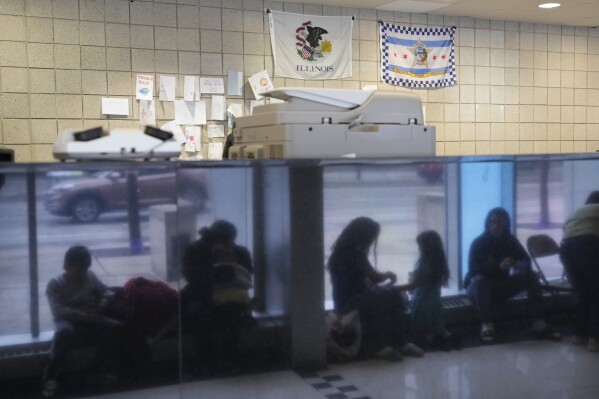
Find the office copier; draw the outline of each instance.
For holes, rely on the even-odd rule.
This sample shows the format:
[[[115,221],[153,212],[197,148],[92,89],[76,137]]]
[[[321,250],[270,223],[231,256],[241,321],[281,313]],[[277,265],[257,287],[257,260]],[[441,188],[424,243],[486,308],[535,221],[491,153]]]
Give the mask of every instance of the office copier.
[[[303,88],[281,88],[262,94],[265,96],[285,101],[255,107],[252,115],[236,118],[233,130],[233,143],[228,152],[228,159],[273,159],[296,158],[361,157],[435,156],[435,127],[424,125],[421,100],[416,94],[379,91]]]

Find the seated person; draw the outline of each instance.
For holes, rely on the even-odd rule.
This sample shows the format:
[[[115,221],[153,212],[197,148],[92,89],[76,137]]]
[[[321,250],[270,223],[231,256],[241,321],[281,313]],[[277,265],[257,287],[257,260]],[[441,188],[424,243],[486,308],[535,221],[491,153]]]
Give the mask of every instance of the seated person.
[[[122,326],[120,322],[103,315],[103,312],[108,306],[112,293],[90,269],[91,263],[91,254],[85,246],[74,246],[67,250],[64,260],[64,273],[54,278],[48,283],[46,293],[55,324],[55,332],[50,353],[50,361],[44,372],[43,381],[44,388],[43,392],[44,396],[54,396],[58,386],[57,380],[61,377],[68,351],[82,344],[92,344],[98,346],[97,354],[98,370],[106,381],[117,379],[116,374],[118,370],[122,338]]]
[[[505,301],[522,291],[527,290],[529,311],[533,321],[532,328],[534,337],[561,340],[560,334],[546,323],[543,318],[541,287],[537,275],[532,271],[530,258],[516,237],[511,234],[509,214],[502,208],[494,208],[488,214],[485,221],[485,231],[472,242],[469,255],[469,270],[465,280],[468,295],[477,309],[482,322],[481,341],[488,344],[493,343],[495,339],[493,305],[498,302]]]
[[[247,291],[251,286],[251,278],[253,267],[250,252],[244,247],[236,244],[237,229],[230,221],[218,220],[211,225],[200,230],[200,238],[188,246],[183,257],[183,274],[187,283],[181,293],[183,322],[184,328],[195,336],[196,360],[190,366],[194,368],[193,372],[208,371],[218,373],[222,370],[226,370],[237,361],[240,353],[239,343],[241,330],[256,323],[251,314],[250,299]]]
[[[375,248],[380,232],[380,224],[367,217],[358,217],[348,224],[334,243],[327,266],[330,273],[335,311],[340,318],[356,310],[359,314],[362,334],[362,346],[359,351],[366,356],[372,356],[387,360],[401,360],[403,355],[421,357],[424,353],[420,348],[407,341],[406,334],[407,322],[404,311],[405,307],[400,286],[395,286],[398,277],[392,272],[380,272],[369,261],[370,248]],[[382,286],[387,280],[389,284]]]

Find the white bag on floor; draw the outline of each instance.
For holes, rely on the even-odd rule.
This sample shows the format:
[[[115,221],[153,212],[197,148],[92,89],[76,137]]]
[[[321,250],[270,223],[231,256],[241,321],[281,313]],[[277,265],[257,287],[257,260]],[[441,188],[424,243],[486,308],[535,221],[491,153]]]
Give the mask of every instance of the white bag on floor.
[[[340,316],[333,312],[326,315],[327,331],[327,341],[326,343],[329,360],[336,362],[349,361],[357,355],[360,349],[361,341],[361,329],[359,311],[355,310],[342,316]]]

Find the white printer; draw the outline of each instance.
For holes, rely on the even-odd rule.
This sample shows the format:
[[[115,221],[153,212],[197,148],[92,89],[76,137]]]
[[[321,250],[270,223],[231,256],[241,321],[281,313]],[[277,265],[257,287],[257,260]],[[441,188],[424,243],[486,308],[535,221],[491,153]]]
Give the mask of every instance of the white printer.
[[[435,156],[435,127],[423,125],[423,112],[420,98],[416,94],[375,91],[305,88],[281,88],[262,94],[268,97],[286,101],[254,107],[253,115],[236,118],[233,130],[233,143],[228,152],[228,159],[262,159],[352,157]]]
[[[149,159],[154,158],[167,159],[179,157],[182,147],[173,138],[173,134],[153,127],[147,126],[144,131],[137,129],[114,129],[109,132],[105,131],[100,127],[78,132],[71,130],[61,132],[53,146],[53,154],[55,158],[63,161],[68,159],[87,160],[100,160]]]

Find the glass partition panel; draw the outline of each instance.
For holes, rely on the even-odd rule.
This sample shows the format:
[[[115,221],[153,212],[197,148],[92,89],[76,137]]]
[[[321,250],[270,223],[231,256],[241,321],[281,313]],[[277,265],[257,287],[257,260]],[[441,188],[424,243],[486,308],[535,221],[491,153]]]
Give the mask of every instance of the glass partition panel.
[[[506,209],[513,219],[515,215],[513,213],[513,164],[508,161],[498,162],[478,161],[474,158],[460,164],[460,208],[461,268],[463,279],[468,271],[468,258],[470,246],[473,240],[484,231],[484,224],[487,213],[495,207],[502,207]]]
[[[415,237],[424,230],[436,230],[443,239],[453,278],[458,281],[457,264],[466,273],[469,248],[474,238],[483,232],[485,215],[495,206],[505,207],[512,217],[514,231],[523,245],[532,235],[547,234],[559,243],[565,218],[583,204],[590,191],[599,189],[599,159],[593,156],[566,155],[537,157],[453,158],[384,160],[215,162],[72,163],[27,165],[0,165],[5,184],[0,188],[0,342],[0,380],[27,380],[36,391],[49,360],[50,342],[63,312],[48,300],[47,287],[63,282],[65,287],[77,287],[81,280],[65,275],[84,255],[64,255],[77,244],[89,248],[91,272],[113,291],[106,304],[96,295],[75,318],[75,322],[120,321],[118,338],[95,337],[96,327],[68,342],[68,355],[61,360],[60,386],[68,396],[104,395],[110,392],[203,379],[308,364],[322,364],[326,361],[325,334],[321,310],[333,308],[329,275],[325,267],[334,243],[350,220],[363,215],[380,223],[381,231],[375,251],[370,251],[370,261],[381,271],[393,271],[404,284],[419,255]],[[562,268],[557,257],[542,269],[549,278],[561,277]],[[110,374],[116,357],[121,367],[115,381]],[[455,293],[459,287],[452,282],[443,295]],[[197,393],[186,385],[182,395],[192,397]],[[105,318],[82,316],[100,312]]]
[[[558,245],[561,240],[563,224],[567,215],[565,210],[564,171],[564,162],[558,160],[554,161],[548,160],[535,160],[531,161],[522,161],[515,164],[516,197],[516,224],[515,228],[516,234],[521,243],[526,246],[530,237],[544,234],[550,236]],[[546,278],[551,279],[561,278],[564,269],[557,254],[543,259],[541,268]]]
[[[24,168],[8,168],[2,171],[3,184],[0,188],[0,310],[0,339],[8,344],[12,341],[18,342],[20,338],[29,339],[33,330],[39,335],[39,328],[38,309],[35,303],[38,296],[36,290],[37,286],[30,284],[30,270],[28,230],[28,179]],[[30,179],[30,186],[35,189],[34,175]]]
[[[369,217],[380,224],[381,230],[375,252],[371,251],[370,262],[382,271],[391,271],[397,274],[400,283],[406,283],[418,257],[418,249],[415,237],[424,230],[436,230],[446,245],[446,221],[445,168],[442,163],[421,162],[388,164],[382,163],[326,166],[324,172],[324,221],[325,261],[330,257],[333,244],[352,219],[362,216]],[[325,299],[327,309],[333,309],[332,288],[326,270]]]

